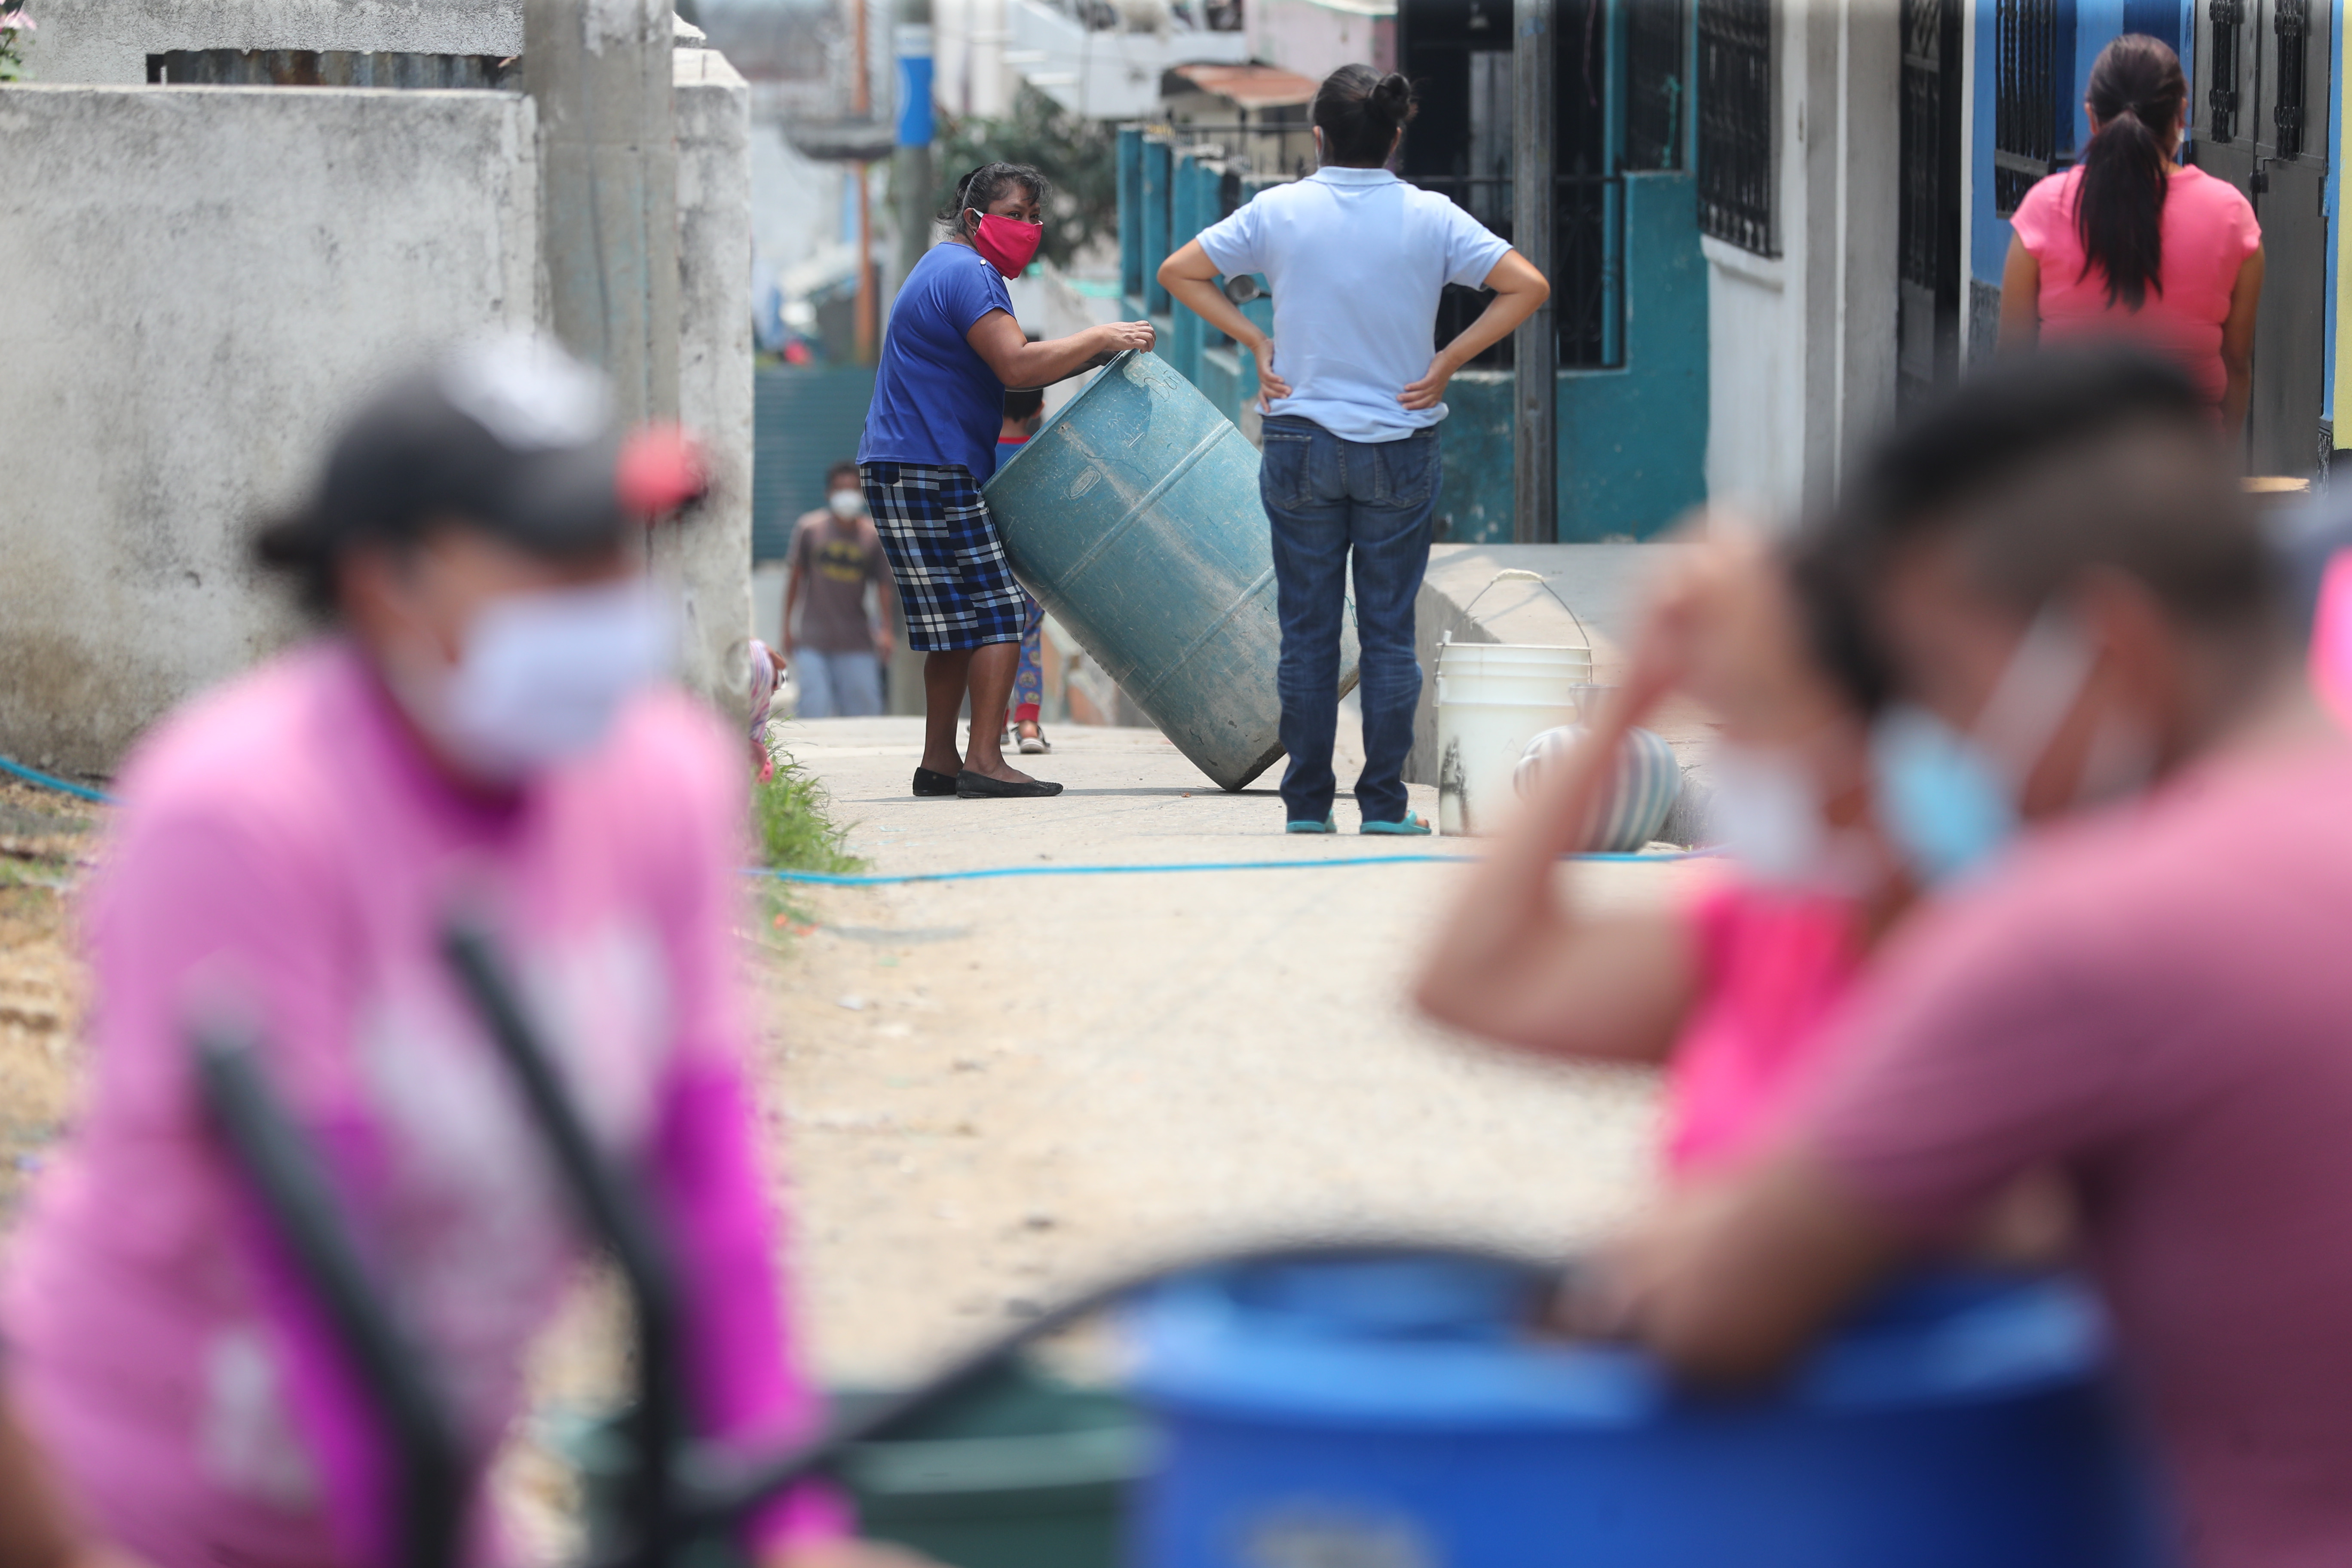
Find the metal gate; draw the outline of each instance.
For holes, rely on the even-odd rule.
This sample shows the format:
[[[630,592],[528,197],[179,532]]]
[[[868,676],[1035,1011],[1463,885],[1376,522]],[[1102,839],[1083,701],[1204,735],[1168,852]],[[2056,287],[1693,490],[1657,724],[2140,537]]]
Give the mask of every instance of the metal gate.
[[[2330,151],[2326,137],[2333,50],[2330,6],[2323,0],[2204,0],[2199,10],[2191,99],[2195,163],[2208,173],[2228,180],[2251,197],[2262,226],[2267,263],[2256,332],[2248,438],[2252,472],[2299,476],[2312,472],[2322,457],[2328,225],[2324,204]]]
[[[1961,276],[1960,246],[1961,121],[1961,0],[1903,0],[1899,139],[1899,268],[1897,326],[1897,405],[1912,405],[1958,374]]]

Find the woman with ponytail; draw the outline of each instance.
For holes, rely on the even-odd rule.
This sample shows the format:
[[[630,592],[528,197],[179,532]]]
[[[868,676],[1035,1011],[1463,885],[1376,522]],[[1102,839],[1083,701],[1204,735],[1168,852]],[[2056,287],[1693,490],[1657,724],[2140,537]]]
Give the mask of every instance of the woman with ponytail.
[[[1309,116],[1321,166],[1312,176],[1266,190],[1163,262],[1158,277],[1174,298],[1255,355],[1265,416],[1260,493],[1270,524],[1282,640],[1277,679],[1281,741],[1289,759],[1281,788],[1289,832],[1332,833],[1340,630],[1351,571],[1359,638],[1365,763],[1354,792],[1365,834],[1427,834],[1401,780],[1422,681],[1415,651],[1413,605],[1428,559],[1441,471],[1435,425],[1448,414],[1443,396],[1451,375],[1530,316],[1549,293],[1545,277],[1454,203],[1402,182],[1387,169],[1415,109],[1406,79],[1353,63],[1335,71],[1319,86]],[[1484,313],[1442,350],[1434,342],[1439,296],[1448,283],[1492,290]],[[1274,334],[1263,332],[1216,286],[1218,277],[1264,273],[1273,293]]]
[[[2212,402],[2224,426],[2233,437],[2242,430],[2250,396],[2252,352],[2263,268],[2259,226],[2248,199],[2229,184],[2178,163],[2188,88],[2174,49],[2151,36],[2127,33],[2107,45],[2094,65],[2085,93],[2092,137],[2080,165],[2040,181],[2011,217],[2013,237],[2004,273],[1999,342],[2004,349],[2050,339],[2101,334],[2130,337],[2179,362]]]
[[[940,221],[948,226],[947,242],[932,248],[911,268],[892,306],[857,462],[862,486],[905,612],[909,648],[924,654],[925,743],[910,788],[919,797],[1014,798],[1056,795],[1062,785],[1034,779],[1006,763],[999,721],[1015,685],[1026,603],[981,489],[994,471],[1007,387],[1043,388],[1122,350],[1150,350],[1155,339],[1149,321],[1107,323],[1062,339],[1031,342],[1015,319],[1005,280],[1021,276],[1040,247],[1049,185],[1033,167],[999,162],[964,174]],[[971,719],[965,745],[957,745],[958,717],[968,702]]]

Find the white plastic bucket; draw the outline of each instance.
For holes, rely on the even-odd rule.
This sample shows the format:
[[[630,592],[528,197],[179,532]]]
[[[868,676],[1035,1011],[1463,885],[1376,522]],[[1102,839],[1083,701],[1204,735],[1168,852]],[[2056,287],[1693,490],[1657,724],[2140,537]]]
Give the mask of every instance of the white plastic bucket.
[[[1584,647],[1447,643],[1438,648],[1436,713],[1440,768],[1439,827],[1446,835],[1493,833],[1498,829],[1516,804],[1514,773],[1529,742],[1543,731],[1579,721],[1591,686],[1591,650]]]

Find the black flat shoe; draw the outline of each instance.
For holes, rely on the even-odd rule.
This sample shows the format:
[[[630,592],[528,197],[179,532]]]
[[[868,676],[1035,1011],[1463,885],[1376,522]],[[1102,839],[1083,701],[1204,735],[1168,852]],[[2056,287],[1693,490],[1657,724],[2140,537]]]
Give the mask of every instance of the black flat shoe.
[[[960,794],[958,777],[923,767],[918,766],[913,774],[912,794],[919,797],[937,797],[952,796]]]
[[[1028,798],[1052,796],[1060,794],[1064,787],[1062,784],[1033,780],[1016,783],[997,780],[969,769],[962,769],[954,780],[954,793],[961,798]]]

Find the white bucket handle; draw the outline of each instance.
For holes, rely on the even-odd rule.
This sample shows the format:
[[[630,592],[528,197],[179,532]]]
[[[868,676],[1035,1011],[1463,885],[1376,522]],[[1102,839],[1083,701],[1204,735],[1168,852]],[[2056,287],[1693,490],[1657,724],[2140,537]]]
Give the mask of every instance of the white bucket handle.
[[[1574,608],[1551,587],[1550,579],[1540,574],[1525,568],[1507,567],[1496,572],[1488,582],[1462,609],[1465,617],[1472,607],[1496,584],[1505,581],[1531,581],[1541,584],[1570,615],[1589,651],[1591,647],[1591,637]],[[1450,628],[1440,639],[1444,642],[1451,642]]]

